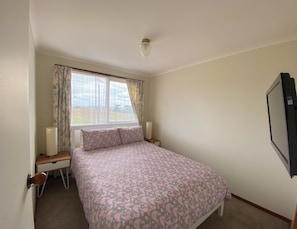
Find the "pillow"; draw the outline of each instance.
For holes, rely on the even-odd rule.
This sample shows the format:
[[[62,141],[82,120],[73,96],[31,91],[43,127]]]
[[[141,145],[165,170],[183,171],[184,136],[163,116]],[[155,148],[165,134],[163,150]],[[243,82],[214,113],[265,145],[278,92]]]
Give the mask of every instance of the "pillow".
[[[119,128],[119,131],[122,144],[126,144],[136,142],[143,141],[144,139],[143,130],[141,126],[132,126],[134,127]]]
[[[112,146],[120,145],[121,144],[121,140],[118,129],[113,128],[111,129],[106,129],[90,130],[86,130],[82,129],[81,131],[83,140],[83,150],[91,150],[109,147]]]

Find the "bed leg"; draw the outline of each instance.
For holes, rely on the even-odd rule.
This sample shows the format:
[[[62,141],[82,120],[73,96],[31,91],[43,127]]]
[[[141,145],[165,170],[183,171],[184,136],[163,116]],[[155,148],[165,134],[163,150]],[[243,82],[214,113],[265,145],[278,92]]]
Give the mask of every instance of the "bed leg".
[[[223,216],[224,208],[224,202],[222,202],[222,203],[218,209],[218,214],[221,218]]]

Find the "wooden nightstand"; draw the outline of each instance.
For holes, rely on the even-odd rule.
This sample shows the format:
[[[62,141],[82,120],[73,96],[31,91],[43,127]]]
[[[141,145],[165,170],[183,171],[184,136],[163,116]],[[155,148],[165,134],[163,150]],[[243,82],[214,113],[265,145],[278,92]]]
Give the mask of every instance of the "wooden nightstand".
[[[58,154],[50,157],[46,155],[42,154],[38,155],[36,161],[36,168],[37,172],[45,172],[46,174],[46,179],[44,183],[41,188],[41,193],[38,185],[37,190],[37,195],[38,197],[42,196],[46,183],[48,176],[49,171],[55,170],[59,169],[65,189],[69,189],[69,172],[70,162],[71,158],[68,152],[59,152]],[[66,181],[65,183],[65,178],[63,174],[63,168],[67,169],[66,170]]]
[[[146,141],[147,141],[154,144],[158,146],[161,146],[161,141],[157,139],[153,138],[149,139],[146,139]]]

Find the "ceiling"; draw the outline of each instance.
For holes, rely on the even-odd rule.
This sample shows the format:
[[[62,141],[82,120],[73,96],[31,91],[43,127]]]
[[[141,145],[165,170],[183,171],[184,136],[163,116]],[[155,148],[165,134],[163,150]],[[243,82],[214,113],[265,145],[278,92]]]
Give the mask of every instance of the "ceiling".
[[[203,0],[154,0],[148,1],[138,0],[30,0],[30,19],[37,52],[74,59],[85,62],[102,65],[127,72],[146,76],[157,75],[192,65],[257,48],[278,43],[297,39],[297,0],[215,0],[211,1]],[[152,49],[151,53],[147,58],[143,58],[140,54],[138,45],[144,37],[151,39]]]

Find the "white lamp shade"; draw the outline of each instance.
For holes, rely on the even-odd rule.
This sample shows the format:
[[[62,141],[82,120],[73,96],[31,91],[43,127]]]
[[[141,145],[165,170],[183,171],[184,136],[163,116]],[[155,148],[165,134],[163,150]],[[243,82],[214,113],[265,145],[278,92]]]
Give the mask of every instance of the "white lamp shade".
[[[57,136],[57,127],[47,127],[46,130],[46,154],[49,156],[53,156],[57,154],[58,152],[58,146],[57,141],[58,143]]]
[[[147,122],[146,123],[146,131],[145,138],[147,139],[151,139],[152,137],[152,123],[153,122],[149,121]]]

